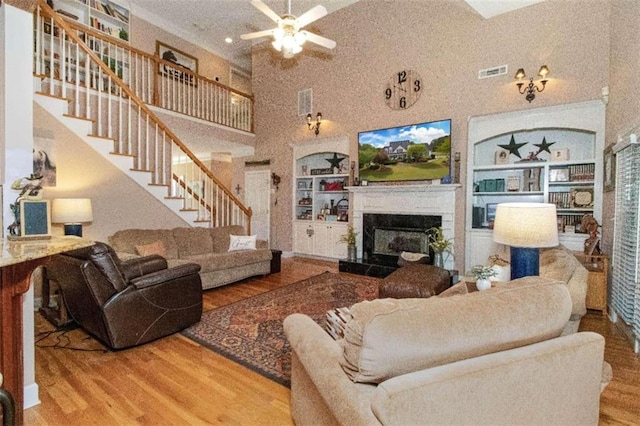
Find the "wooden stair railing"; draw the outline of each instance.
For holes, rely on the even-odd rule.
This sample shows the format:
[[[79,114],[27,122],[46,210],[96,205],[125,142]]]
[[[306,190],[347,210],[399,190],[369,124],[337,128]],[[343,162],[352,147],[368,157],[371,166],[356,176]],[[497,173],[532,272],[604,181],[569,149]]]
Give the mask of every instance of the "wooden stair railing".
[[[183,198],[183,210],[196,210],[198,222],[208,222],[210,226],[243,225],[250,234],[251,209],[244,206],[156,115],[124,80],[126,64],[135,68],[135,63],[127,59],[129,52],[111,42],[106,43],[94,35],[94,31],[83,27],[74,29],[48,6],[44,0],[40,0],[34,16],[35,34],[34,73],[42,79],[42,93],[69,100],[69,116],[90,120],[94,131],[90,136],[111,140],[113,144],[112,154],[130,156],[134,158],[133,170],[150,172],[152,185],[168,187],[168,198]],[[140,74],[127,72],[128,77]]]

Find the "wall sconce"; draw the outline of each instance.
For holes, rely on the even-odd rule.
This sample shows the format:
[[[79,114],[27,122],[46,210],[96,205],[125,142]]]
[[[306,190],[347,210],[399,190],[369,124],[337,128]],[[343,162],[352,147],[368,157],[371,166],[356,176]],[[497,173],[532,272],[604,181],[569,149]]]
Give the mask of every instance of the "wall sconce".
[[[535,91],[542,92],[544,89],[548,80],[546,77],[550,72],[547,66],[542,65],[537,75],[543,78],[540,81],[542,88],[538,87],[534,82],[534,78],[530,78],[529,84],[523,88],[524,84],[522,81],[522,79],[526,78],[525,72],[523,68],[518,69],[514,78],[520,81],[517,83],[518,89],[520,94],[526,94],[525,98],[530,104],[535,98]]]
[[[319,130],[322,119],[322,115],[319,111],[316,116],[316,120],[315,124],[312,124],[312,115],[309,113],[306,117],[309,130],[310,130],[314,131],[316,136],[319,134]]]

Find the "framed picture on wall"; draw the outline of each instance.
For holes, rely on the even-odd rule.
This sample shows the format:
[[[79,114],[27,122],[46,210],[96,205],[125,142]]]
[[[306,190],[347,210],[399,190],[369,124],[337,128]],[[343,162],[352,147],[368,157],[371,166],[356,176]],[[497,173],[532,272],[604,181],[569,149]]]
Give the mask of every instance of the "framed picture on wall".
[[[603,161],[604,172],[603,175],[603,190],[606,192],[611,191],[615,189],[615,177],[616,169],[615,171],[616,161],[615,155],[611,145],[604,150]]]
[[[160,63],[158,73],[163,76],[169,79],[187,83],[192,85],[196,85],[196,76],[198,73],[198,59],[186,53],[156,40],[156,53],[164,62]]]

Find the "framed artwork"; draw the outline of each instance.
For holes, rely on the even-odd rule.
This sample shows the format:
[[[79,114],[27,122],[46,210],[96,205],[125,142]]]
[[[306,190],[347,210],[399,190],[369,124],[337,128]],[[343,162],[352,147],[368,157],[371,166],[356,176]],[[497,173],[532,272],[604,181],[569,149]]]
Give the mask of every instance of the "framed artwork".
[[[497,203],[490,203],[486,204],[486,219],[488,223],[495,221],[496,210],[497,208]]]
[[[569,159],[569,150],[568,148],[565,148],[561,149],[551,149],[550,151],[551,155],[550,160],[553,161],[568,161]]]
[[[495,164],[499,165],[500,164],[509,164],[509,151],[505,149],[501,148],[495,152]]]
[[[37,201],[27,200],[20,200],[20,236],[23,238],[49,238],[51,231],[51,220],[49,204],[49,200],[41,200]]]
[[[55,140],[46,138],[34,137],[33,160],[33,175],[42,176],[41,186],[55,187],[57,179],[56,157],[55,148]]]
[[[170,65],[165,62],[159,64],[159,68],[158,73],[163,76],[176,80],[190,84],[195,85],[196,79],[194,74],[198,74],[198,59],[186,53],[156,40],[156,53],[162,60],[173,63],[175,65]],[[184,71],[190,71],[190,73]]]
[[[603,175],[603,190],[606,192],[611,191],[615,189],[615,179],[616,169],[615,171],[616,161],[615,155],[611,145],[604,150],[603,161],[604,172]]]
[[[567,166],[566,168],[553,168],[549,170],[549,181],[552,182],[569,182],[570,180],[570,170]]]

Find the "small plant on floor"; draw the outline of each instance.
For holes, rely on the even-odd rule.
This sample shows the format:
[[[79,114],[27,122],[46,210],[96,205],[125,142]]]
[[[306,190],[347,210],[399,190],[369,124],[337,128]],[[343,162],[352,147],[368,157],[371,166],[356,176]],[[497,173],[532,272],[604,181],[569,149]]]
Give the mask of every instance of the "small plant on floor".
[[[477,265],[472,267],[470,274],[477,280],[484,280],[489,279],[497,275],[497,271],[491,266]]]
[[[356,238],[358,233],[355,231],[352,225],[348,225],[347,229],[347,233],[342,235],[340,238],[339,242],[345,243],[348,245],[355,245],[356,243]]]

